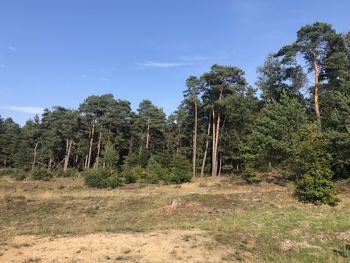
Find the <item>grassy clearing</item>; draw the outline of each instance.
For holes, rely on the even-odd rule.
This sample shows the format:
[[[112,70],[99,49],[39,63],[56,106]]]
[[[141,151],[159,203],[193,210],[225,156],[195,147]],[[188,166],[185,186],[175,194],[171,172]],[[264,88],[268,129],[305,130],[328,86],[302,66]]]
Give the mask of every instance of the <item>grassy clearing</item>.
[[[196,180],[192,183],[179,186],[151,186],[140,188],[136,185],[132,189],[94,190],[85,187],[79,178],[63,178],[45,182],[31,181],[17,182],[5,176],[0,178],[0,246],[8,244],[17,235],[41,235],[51,237],[61,235],[76,236],[104,232],[120,233],[139,232],[148,233],[152,231],[197,229],[206,232],[215,239],[206,246],[215,253],[216,249],[224,247],[227,253],[221,257],[221,261],[272,262],[349,262],[350,252],[346,250],[346,245],[350,243],[350,195],[347,186],[342,185],[341,202],[337,207],[317,206],[299,203],[292,196],[291,187],[283,187],[271,184],[245,185],[238,181],[232,182],[226,179],[216,180]],[[178,206],[171,205],[173,200],[178,200]],[[183,242],[192,238],[184,236]]]

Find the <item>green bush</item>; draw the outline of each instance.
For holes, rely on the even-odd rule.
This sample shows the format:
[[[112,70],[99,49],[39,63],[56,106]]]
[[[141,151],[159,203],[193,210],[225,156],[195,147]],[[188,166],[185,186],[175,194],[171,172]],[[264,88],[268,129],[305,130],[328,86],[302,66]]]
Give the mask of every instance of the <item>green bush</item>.
[[[168,176],[168,169],[164,168],[156,159],[157,158],[151,157],[149,160],[147,167],[148,174],[147,181],[150,183],[158,183],[160,179],[161,180],[166,180],[167,174]]]
[[[15,180],[20,181],[24,180],[28,177],[28,173],[25,170],[12,168],[8,168],[6,169],[0,169],[0,176],[9,176]]]
[[[14,168],[7,168],[3,169],[0,169],[0,176],[10,176],[16,173],[17,173],[18,170]]]
[[[331,181],[333,174],[330,168],[330,157],[327,152],[326,148],[329,143],[322,132],[319,123],[314,123],[316,124],[305,125],[303,131],[303,139],[299,145],[298,144],[296,162],[298,165],[300,171],[303,174],[296,184],[296,194],[299,200],[305,202],[310,202],[316,204],[327,204],[333,206],[339,201],[337,197],[334,183]]]
[[[171,168],[166,178],[166,182],[176,184],[180,184],[188,182],[190,182],[192,178],[190,171],[184,171],[183,169],[175,168]]]
[[[296,194],[299,200],[303,202],[308,202],[316,204],[327,204],[331,206],[335,205],[340,201],[337,197],[336,188],[335,190],[335,185],[330,179],[332,175],[331,169],[323,168],[319,166],[315,166],[308,171],[304,176],[304,177],[297,181],[296,188]]]
[[[53,178],[53,173],[45,169],[34,169],[31,174],[31,178],[34,180],[40,180],[47,181]]]
[[[28,175],[24,170],[17,170],[16,173],[11,174],[11,178],[12,178],[17,181],[22,181],[26,179]]]
[[[125,178],[126,183],[136,183],[139,179],[144,178],[144,179],[148,177],[148,173],[147,172],[144,168],[138,167],[124,167],[124,169],[122,173],[122,177]]]
[[[86,185],[97,188],[115,188],[119,186],[123,185],[123,178],[119,177],[116,171],[108,169],[98,169],[94,170],[87,170],[82,173],[82,175],[84,178]]]
[[[73,177],[77,176],[77,171],[73,169],[69,169],[65,172],[64,173],[63,169],[60,169],[55,172],[56,177]]]

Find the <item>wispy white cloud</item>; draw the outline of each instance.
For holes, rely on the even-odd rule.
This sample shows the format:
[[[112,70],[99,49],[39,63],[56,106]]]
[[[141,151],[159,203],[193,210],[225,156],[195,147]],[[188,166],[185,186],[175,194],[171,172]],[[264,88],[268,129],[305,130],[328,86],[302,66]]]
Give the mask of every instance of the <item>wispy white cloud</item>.
[[[32,106],[27,106],[29,107],[23,106],[1,106],[0,109],[2,109],[6,110],[19,112],[31,114],[39,114],[43,113],[44,109],[44,108]]]
[[[135,64],[140,67],[151,68],[171,68],[185,66],[190,66],[195,65],[203,61],[208,59],[208,57],[202,56],[183,56],[178,59],[178,61],[166,62],[162,62],[156,61],[146,60],[143,62],[136,62]]]
[[[201,61],[209,59],[207,58],[209,57],[201,56],[183,56],[182,58],[181,56],[181,60],[186,61]]]
[[[183,66],[188,65],[188,63],[174,62],[161,62],[149,61],[146,61],[142,62],[137,62],[135,63],[137,66],[151,68],[170,68]]]

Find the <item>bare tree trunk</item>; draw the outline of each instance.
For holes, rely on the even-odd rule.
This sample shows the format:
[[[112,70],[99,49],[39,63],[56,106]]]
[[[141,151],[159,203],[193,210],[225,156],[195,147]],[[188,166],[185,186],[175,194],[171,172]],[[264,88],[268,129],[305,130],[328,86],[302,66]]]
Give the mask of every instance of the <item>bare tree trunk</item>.
[[[91,132],[90,142],[89,147],[89,151],[88,156],[87,167],[85,168],[90,168],[91,163],[91,159],[92,151],[93,141],[95,129],[95,120],[93,120],[93,122]]]
[[[222,155],[220,155],[219,160],[219,164],[218,177],[222,176],[221,175],[222,165]]]
[[[218,154],[218,149],[219,137],[220,121],[220,113],[218,113],[216,126],[215,144],[215,157],[216,155],[215,159],[217,162]],[[218,173],[218,168],[216,164],[215,169],[215,177]]]
[[[51,157],[50,156],[48,166],[48,170],[51,170],[52,166],[52,162],[53,162]]]
[[[38,141],[35,145],[33,155],[33,162],[31,171],[33,172],[34,168],[35,170],[36,161],[37,153]]]
[[[147,128],[146,143],[146,148],[148,151],[149,147],[150,135],[150,118],[148,119]]]
[[[99,166],[100,153],[101,147],[101,140],[102,134],[100,130],[99,134],[98,147],[97,151],[97,155],[95,164],[95,168],[96,170]]]
[[[64,165],[64,172],[67,172],[70,156],[72,144],[73,144],[73,140],[68,140],[67,138],[67,145],[65,158]]]
[[[315,73],[315,89],[314,93],[315,110],[317,119],[320,120],[319,100],[319,68],[317,60],[317,53],[314,51],[312,52],[313,56],[313,61]]]
[[[197,146],[197,126],[198,118],[197,113],[198,109],[197,108],[197,103],[195,99],[194,103],[195,109],[194,127],[193,142],[193,154],[192,161],[193,165],[192,170],[192,176],[195,177],[196,175],[196,164]]]
[[[215,117],[215,113],[213,109],[212,114],[212,128],[213,132],[212,139],[212,174],[210,175],[215,176],[216,176],[216,169],[217,163],[216,156],[217,158],[216,151],[216,125],[215,121],[216,121]]]
[[[212,176],[217,176],[217,152],[219,140],[220,118],[220,112],[217,113],[217,117],[215,120],[215,113],[213,109],[213,144],[212,163]],[[220,101],[222,100],[223,90],[223,86],[220,91],[219,100]]]
[[[84,169],[87,169],[88,161],[88,155],[86,155],[84,165]]]
[[[203,159],[201,170],[201,177],[205,176],[204,175],[204,171],[206,162],[206,160],[209,144],[209,138],[211,127],[210,122],[211,124],[210,119],[210,112],[209,114],[208,125],[207,136],[205,149]]]

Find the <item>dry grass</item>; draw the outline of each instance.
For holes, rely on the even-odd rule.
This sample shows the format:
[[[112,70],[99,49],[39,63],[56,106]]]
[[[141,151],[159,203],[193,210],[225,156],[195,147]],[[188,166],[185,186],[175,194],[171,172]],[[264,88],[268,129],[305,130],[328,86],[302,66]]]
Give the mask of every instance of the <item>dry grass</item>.
[[[157,262],[152,259],[152,253],[158,253],[165,262],[205,262],[199,257],[207,251],[212,252],[206,258],[208,262],[235,261],[252,262],[349,262],[350,254],[346,249],[346,245],[350,243],[350,197],[347,186],[342,186],[341,203],[338,207],[316,206],[299,203],[293,198],[290,188],[269,184],[247,185],[239,181],[232,182],[226,179],[199,179],[180,187],[155,185],[139,188],[138,186],[112,190],[96,190],[85,187],[79,178],[63,178],[45,182],[29,181],[17,182],[5,177],[0,177],[0,256],[1,263],[14,250],[23,254],[18,262],[40,262],[78,262],[89,257],[93,261],[97,259],[101,262],[121,261],[128,262]],[[67,252],[67,261],[59,260],[49,256],[62,252],[50,249],[68,243],[75,247],[76,240],[84,240],[92,246],[87,249],[105,252],[92,254]],[[110,245],[101,241],[100,248],[94,248],[96,238],[102,240],[101,234],[107,240],[126,238],[122,249],[130,253],[123,253],[115,248],[117,252],[109,255],[105,249]],[[138,242],[152,235],[154,240],[149,242],[149,249],[143,249]],[[169,239],[164,238],[164,233],[172,233]],[[176,206],[171,204],[174,199],[179,200]],[[199,232],[202,238],[193,239]],[[160,246],[160,240],[166,240]],[[41,255],[39,259],[35,255]]]

